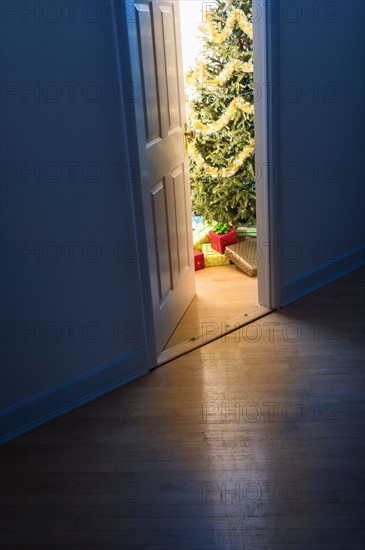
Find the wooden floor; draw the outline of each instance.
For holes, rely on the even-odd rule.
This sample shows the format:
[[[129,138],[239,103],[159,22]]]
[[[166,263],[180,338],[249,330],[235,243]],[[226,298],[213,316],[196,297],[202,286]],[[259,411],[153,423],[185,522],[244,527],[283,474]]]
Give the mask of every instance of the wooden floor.
[[[364,403],[364,271],[357,271],[297,302],[231,334],[153,371],[148,375],[6,445],[2,448],[1,531],[2,549],[175,550],[359,550],[364,548]]]
[[[219,266],[206,268],[195,272],[196,288],[196,295],[165,347],[166,350],[201,333],[206,325],[219,325],[254,309],[258,303],[258,292],[257,277],[249,277],[233,264],[226,266]]]

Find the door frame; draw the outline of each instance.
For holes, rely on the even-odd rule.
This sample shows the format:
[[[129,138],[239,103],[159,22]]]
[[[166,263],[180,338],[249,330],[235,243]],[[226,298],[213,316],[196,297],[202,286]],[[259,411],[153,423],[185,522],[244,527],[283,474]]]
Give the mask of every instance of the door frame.
[[[256,190],[258,262],[258,304],[274,309],[280,305],[279,278],[280,265],[274,244],[278,241],[279,226],[277,212],[278,197],[273,188],[273,172],[270,167],[275,166],[274,159],[278,159],[279,143],[278,121],[279,113],[278,106],[271,101],[270,84],[278,81],[278,28],[273,26],[274,7],[271,0],[256,0],[257,14],[253,22],[254,40],[255,122],[255,161],[261,172],[260,182]],[[120,0],[111,0],[112,21],[115,44],[118,81],[121,129],[128,147],[128,157],[124,172],[128,174],[125,184],[132,203],[132,214],[138,254],[138,266],[140,297],[143,308],[143,330],[150,370],[157,366],[158,357],[155,342],[155,335],[150,278],[147,253],[148,245],[144,223],[142,192],[139,182],[142,168],[140,164],[138,152],[137,124],[134,113],[134,109],[130,107],[130,94],[133,90],[132,63],[128,38],[128,25],[133,24],[134,1],[120,2]],[[138,101],[138,89],[137,91],[134,101]]]
[[[278,193],[274,187],[274,170],[280,158],[279,105],[273,101],[273,88],[280,82],[279,63],[279,25],[274,24],[278,19],[272,0],[255,0],[256,11],[253,23],[254,67],[255,98],[254,115],[255,139],[255,163],[260,173],[259,183],[256,187],[257,240],[258,250],[258,303],[272,309],[278,308],[281,303],[280,278],[280,256],[278,252],[280,222]]]

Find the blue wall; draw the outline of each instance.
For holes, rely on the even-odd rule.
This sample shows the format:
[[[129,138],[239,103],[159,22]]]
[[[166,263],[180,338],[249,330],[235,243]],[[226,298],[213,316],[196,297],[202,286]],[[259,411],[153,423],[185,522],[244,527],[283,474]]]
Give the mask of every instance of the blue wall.
[[[277,198],[276,218],[279,226],[280,244],[276,258],[280,266],[281,305],[288,302],[358,266],[364,261],[364,233],[363,210],[365,202],[365,100],[365,50],[365,2],[359,1],[313,2],[303,0],[294,2],[273,2],[273,25],[279,29],[278,39],[274,44],[278,51],[272,86],[273,104],[277,117],[276,151],[274,179],[274,187]]]
[[[118,71],[112,13],[108,2],[99,2],[99,11],[89,2],[78,2],[73,14],[63,2],[49,3],[59,7],[31,13],[31,8],[39,9],[42,2],[2,2],[2,40],[1,65],[2,97],[1,250],[2,325],[1,382],[2,436],[6,438],[32,426],[61,409],[118,385],[148,370],[142,316],[135,234],[130,191],[131,177],[122,129],[122,102],[118,95]]]

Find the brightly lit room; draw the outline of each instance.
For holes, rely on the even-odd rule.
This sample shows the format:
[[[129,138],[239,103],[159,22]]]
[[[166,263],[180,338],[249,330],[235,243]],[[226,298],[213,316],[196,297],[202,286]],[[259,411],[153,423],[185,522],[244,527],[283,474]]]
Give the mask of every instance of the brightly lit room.
[[[182,345],[188,349],[195,341],[203,342],[207,335],[218,335],[247,320],[247,314],[256,312],[258,308],[257,250],[256,239],[256,182],[254,146],[253,48],[252,1],[224,0],[207,1],[195,0],[179,0],[186,108],[186,149],[189,161],[196,295],[166,345],[165,350]]]

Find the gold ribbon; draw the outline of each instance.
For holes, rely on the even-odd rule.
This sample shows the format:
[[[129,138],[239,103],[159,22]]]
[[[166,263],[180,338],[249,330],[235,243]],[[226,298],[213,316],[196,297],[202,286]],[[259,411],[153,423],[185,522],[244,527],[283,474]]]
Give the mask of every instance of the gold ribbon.
[[[228,38],[232,31],[236,22],[240,28],[252,41],[253,37],[253,25],[248,21],[247,17],[243,11],[239,9],[234,9],[230,14],[227,19],[223,31],[217,31],[214,26],[209,13],[206,16],[206,23],[200,26],[200,29],[208,34],[211,40],[216,43],[222,43]]]
[[[224,168],[217,168],[207,164],[203,158],[197,150],[193,142],[189,142],[189,152],[192,158],[199,168],[203,169],[207,175],[211,176],[212,178],[216,178],[220,177],[224,178],[231,177],[238,171],[245,161],[254,151],[254,139],[251,139],[250,141],[238,155],[235,159],[231,164]]]
[[[204,83],[208,86],[219,86],[223,84],[232,77],[233,73],[237,71],[241,71],[243,73],[253,73],[253,62],[243,62],[239,60],[235,59],[228,63],[224,69],[216,76],[209,75],[206,70],[206,65],[202,61],[198,62],[196,68],[191,75],[187,75],[187,83],[192,84],[194,79],[197,79],[200,83]]]
[[[197,130],[204,135],[210,135],[221,130],[223,128],[233,119],[236,114],[238,109],[245,113],[250,114],[254,114],[254,106],[244,100],[240,97],[233,99],[230,103],[224,114],[217,120],[209,124],[203,124],[199,119],[191,102],[188,106],[188,116],[190,124]]]

